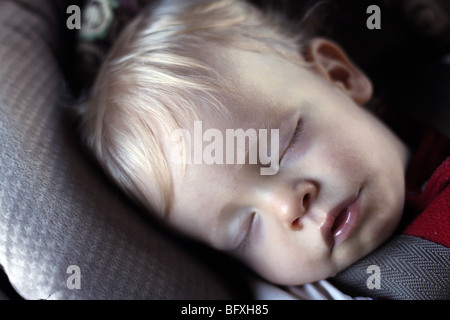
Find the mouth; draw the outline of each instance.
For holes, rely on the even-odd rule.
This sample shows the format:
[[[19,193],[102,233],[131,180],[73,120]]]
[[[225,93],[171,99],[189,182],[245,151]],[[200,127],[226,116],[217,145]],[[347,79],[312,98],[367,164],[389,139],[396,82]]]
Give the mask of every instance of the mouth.
[[[327,217],[320,227],[320,231],[325,242],[329,249],[331,249],[336,245],[348,239],[356,226],[361,212],[361,202],[360,191],[357,196],[344,201],[328,214]]]

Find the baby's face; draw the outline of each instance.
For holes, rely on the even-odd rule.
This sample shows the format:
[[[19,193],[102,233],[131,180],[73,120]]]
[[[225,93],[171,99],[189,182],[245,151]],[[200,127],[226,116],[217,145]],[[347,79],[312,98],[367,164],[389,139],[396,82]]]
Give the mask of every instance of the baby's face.
[[[230,52],[232,62],[223,67],[224,76],[234,77],[236,93],[228,98],[225,104],[232,119],[221,117],[205,117],[202,121],[202,129],[214,128],[220,130],[226,139],[225,129],[267,129],[267,124],[279,130],[279,167],[274,175],[262,175],[259,164],[205,164],[187,164],[184,176],[174,174],[175,193],[173,210],[169,219],[170,224],[187,235],[218,249],[229,253],[245,263],[266,279],[280,284],[297,285],[330,277],[371,251],[388,238],[397,226],[403,208],[404,194],[404,176],[407,154],[405,147],[380,121],[367,112],[339,87],[312,70],[277,57],[237,50]],[[194,120],[188,129],[194,141]],[[212,142],[203,140],[203,149]],[[227,151],[224,139],[224,158]]]

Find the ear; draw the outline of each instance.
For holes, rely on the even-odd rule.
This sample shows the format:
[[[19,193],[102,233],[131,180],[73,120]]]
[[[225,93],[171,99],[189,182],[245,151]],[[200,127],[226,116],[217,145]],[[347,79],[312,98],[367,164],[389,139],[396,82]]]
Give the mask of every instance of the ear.
[[[335,43],[330,40],[322,38],[314,38],[308,43],[306,54],[306,60],[313,63],[315,70],[321,75],[331,82],[335,84],[350,96],[357,104],[362,105],[369,101],[372,97],[373,89],[370,79],[350,60],[342,49]]]

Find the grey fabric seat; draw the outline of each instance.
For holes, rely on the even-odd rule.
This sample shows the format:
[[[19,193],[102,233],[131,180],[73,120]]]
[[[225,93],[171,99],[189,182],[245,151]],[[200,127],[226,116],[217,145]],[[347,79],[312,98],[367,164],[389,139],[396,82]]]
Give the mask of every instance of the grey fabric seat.
[[[70,2],[45,0],[12,1],[0,0],[0,253],[0,263],[14,288],[24,299],[226,299],[241,297],[226,275],[234,272],[232,268],[225,272],[217,272],[213,260],[222,256],[204,257],[213,253],[201,247],[182,241],[162,230],[128,201],[105,177],[81,147],[76,132],[76,127],[63,106],[58,103],[64,84],[60,61],[64,59],[64,37],[71,37],[65,25],[66,9]],[[79,266],[80,289],[70,289],[71,265]]]

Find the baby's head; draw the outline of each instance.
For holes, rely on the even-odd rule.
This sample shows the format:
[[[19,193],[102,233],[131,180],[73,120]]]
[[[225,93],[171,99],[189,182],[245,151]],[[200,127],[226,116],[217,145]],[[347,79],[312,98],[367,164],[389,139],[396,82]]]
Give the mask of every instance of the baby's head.
[[[190,1],[166,1],[142,14],[124,31],[101,70],[83,115],[87,143],[107,172],[124,190],[170,226],[186,235],[232,255],[269,280],[279,284],[296,285],[323,279],[333,275],[374,249],[392,234],[400,219],[404,200],[404,174],[408,152],[401,141],[376,118],[362,107],[372,96],[371,82],[348,58],[339,46],[327,39],[315,38],[308,40],[287,34],[266,16],[244,1],[221,0],[217,1],[194,0]]]

